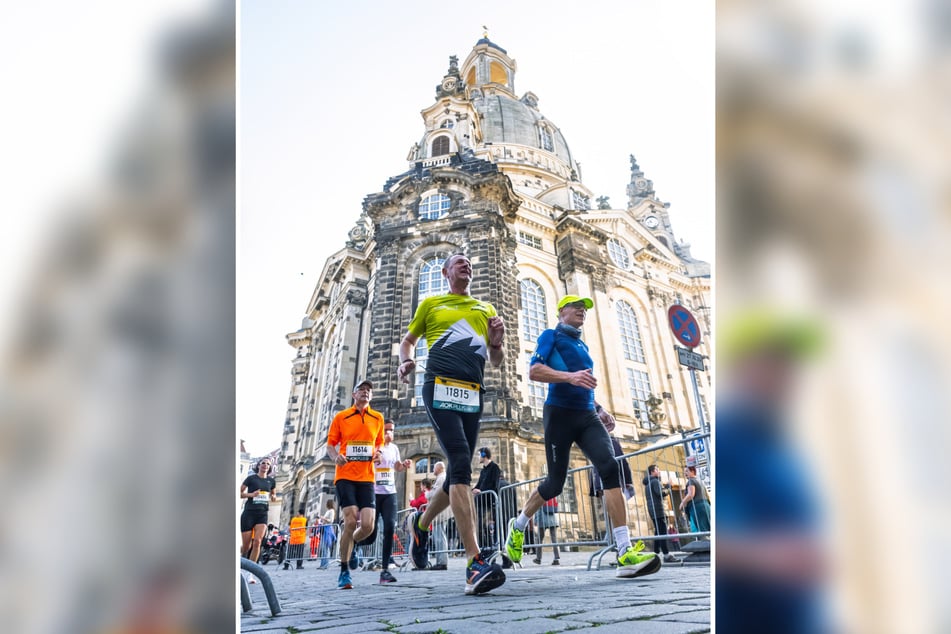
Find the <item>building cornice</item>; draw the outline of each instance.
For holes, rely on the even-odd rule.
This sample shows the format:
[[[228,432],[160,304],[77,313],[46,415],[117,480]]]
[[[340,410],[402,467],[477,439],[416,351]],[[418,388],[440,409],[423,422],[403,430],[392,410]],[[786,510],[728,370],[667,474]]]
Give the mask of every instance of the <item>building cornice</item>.
[[[593,239],[600,245],[605,244],[610,236],[601,229],[588,222],[587,218],[578,217],[587,212],[571,210],[561,210],[560,214],[555,219],[555,233],[559,235],[572,231],[580,233]]]
[[[483,171],[469,171],[465,169],[466,163],[421,169],[419,174],[407,176],[399,181],[391,191],[385,191],[367,196],[364,200],[364,210],[377,225],[385,216],[402,213],[404,206],[414,201],[425,192],[438,187],[457,188],[471,191],[476,199],[481,196],[498,203],[500,213],[509,220],[514,220],[521,203],[521,198],[515,191],[508,176],[497,170],[495,166],[484,161],[478,161],[485,166],[472,166]]]
[[[517,225],[522,226],[526,228],[540,231],[551,237],[556,234],[556,228],[551,224],[542,223],[524,216],[519,215],[516,222]]]

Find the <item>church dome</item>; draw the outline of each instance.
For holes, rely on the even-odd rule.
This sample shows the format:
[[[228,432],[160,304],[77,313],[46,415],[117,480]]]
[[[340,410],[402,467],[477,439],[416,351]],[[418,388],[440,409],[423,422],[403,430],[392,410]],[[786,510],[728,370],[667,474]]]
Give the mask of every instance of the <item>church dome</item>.
[[[460,76],[467,88],[471,105],[479,115],[482,135],[481,145],[504,145],[517,144],[550,152],[571,169],[575,167],[567,144],[559,128],[538,111],[538,97],[531,92],[527,92],[520,98],[516,97],[515,82],[517,64],[503,48],[491,42],[486,35],[475,44],[462,66]]]
[[[545,150],[551,152],[568,165],[572,164],[569,148],[560,130],[533,107],[535,97],[530,93],[520,101],[506,95],[499,90],[491,94],[476,93],[472,99],[473,106],[480,115],[482,120],[483,144],[518,144]]]

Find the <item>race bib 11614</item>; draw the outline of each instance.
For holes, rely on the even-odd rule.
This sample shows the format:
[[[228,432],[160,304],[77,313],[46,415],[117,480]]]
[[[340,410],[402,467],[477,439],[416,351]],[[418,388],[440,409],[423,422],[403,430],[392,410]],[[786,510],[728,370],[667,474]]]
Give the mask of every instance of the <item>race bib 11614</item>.
[[[368,462],[372,460],[373,444],[369,442],[350,441],[347,445],[346,450],[346,457],[348,461],[363,462]]]

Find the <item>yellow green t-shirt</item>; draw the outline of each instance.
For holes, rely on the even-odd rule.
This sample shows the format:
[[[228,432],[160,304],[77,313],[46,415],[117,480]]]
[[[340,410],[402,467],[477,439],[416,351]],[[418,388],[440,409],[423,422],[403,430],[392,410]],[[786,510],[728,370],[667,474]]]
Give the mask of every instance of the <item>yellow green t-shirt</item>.
[[[487,358],[487,345],[488,319],[498,314],[491,304],[464,295],[446,294],[426,298],[420,304],[408,329],[414,336],[426,339],[428,350],[426,366],[425,381],[430,382],[437,376],[474,382],[482,385],[485,362]]]

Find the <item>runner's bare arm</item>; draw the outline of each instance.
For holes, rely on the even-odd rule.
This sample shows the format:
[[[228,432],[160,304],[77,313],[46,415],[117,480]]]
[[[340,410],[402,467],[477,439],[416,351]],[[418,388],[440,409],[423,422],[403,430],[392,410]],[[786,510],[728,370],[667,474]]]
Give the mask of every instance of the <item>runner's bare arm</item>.
[[[408,331],[401,341],[399,349],[399,365],[397,371],[399,380],[403,383],[407,384],[410,382],[409,378],[415,370],[415,363],[413,356],[416,344],[419,338]]]
[[[488,349],[488,357],[493,366],[499,366],[504,359],[504,351],[502,347],[504,339],[504,323],[501,317],[493,316],[488,319],[488,331],[487,335]]]
[[[590,389],[594,389],[597,385],[597,380],[592,374],[590,369],[586,369],[574,372],[559,371],[552,368],[541,363],[535,363],[530,366],[529,375],[530,380],[548,383],[569,383],[576,386]]]
[[[345,456],[338,451],[337,446],[327,444],[327,454],[335,464],[346,464],[347,460],[346,456]]]

